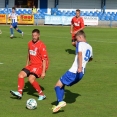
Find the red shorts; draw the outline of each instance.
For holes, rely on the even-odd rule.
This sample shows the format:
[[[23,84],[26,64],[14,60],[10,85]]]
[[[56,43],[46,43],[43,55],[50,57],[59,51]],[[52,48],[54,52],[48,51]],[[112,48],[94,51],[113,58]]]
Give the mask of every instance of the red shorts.
[[[42,73],[42,67],[41,67],[38,65],[29,65],[24,68],[30,71],[29,72],[28,74],[27,72],[27,76],[29,76],[31,74],[35,75],[38,79],[41,75]]]

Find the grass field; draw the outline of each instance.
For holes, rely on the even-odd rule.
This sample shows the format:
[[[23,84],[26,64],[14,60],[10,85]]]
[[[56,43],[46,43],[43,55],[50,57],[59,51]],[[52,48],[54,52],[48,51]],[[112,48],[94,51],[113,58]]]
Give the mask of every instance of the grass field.
[[[87,36],[87,41],[92,45],[94,53],[94,60],[88,64],[86,69],[86,73],[83,79],[77,84],[72,87],[66,87],[65,96],[65,101],[67,102],[67,106],[60,112],[56,114],[53,114],[51,108],[55,102],[56,98],[54,90],[54,86],[56,82],[64,72],[70,68],[74,59],[74,53],[75,48],[71,44],[71,36],[69,32],[69,27],[53,26],[40,26],[36,27],[32,26],[19,26],[20,29],[24,31],[24,37],[22,38],[20,34],[15,31],[15,38],[10,40],[9,26],[1,26],[2,32],[3,32],[0,36],[0,117],[117,117],[117,28],[98,28],[92,27],[84,28]],[[38,108],[35,110],[28,110],[25,108],[26,100],[30,98],[33,98],[37,100],[38,96],[36,92],[27,81],[27,77],[25,80],[26,84],[25,83],[24,94],[22,100],[18,100],[13,98],[9,92],[11,90],[17,90],[17,76],[19,72],[25,65],[27,53],[27,44],[31,37],[31,31],[35,28],[39,28],[41,31],[41,40],[47,45],[47,49],[49,54],[50,64],[49,69],[44,80],[38,79],[38,81],[41,85],[47,98],[47,99],[42,101],[38,101]]]

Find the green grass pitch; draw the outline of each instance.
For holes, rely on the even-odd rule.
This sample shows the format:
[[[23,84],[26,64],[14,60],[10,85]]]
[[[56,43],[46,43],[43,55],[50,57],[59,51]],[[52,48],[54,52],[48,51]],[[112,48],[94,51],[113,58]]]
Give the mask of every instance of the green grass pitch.
[[[85,75],[81,81],[77,84],[72,87],[66,87],[65,94],[65,101],[67,102],[67,106],[60,112],[56,114],[53,114],[51,108],[55,102],[56,98],[54,90],[54,86],[57,81],[63,73],[70,68],[74,59],[74,54],[75,48],[71,44],[70,27],[54,26],[19,26],[19,29],[23,30],[24,34],[23,39],[20,34],[14,31],[15,36],[14,40],[9,38],[10,34],[9,30],[9,26],[1,26],[0,28],[3,32],[0,36],[0,117],[117,117],[117,28],[106,28],[86,27],[85,30],[87,38],[88,43],[92,45],[94,53],[94,59],[90,64],[89,62],[87,66]],[[20,70],[25,66],[27,54],[27,44],[31,37],[31,31],[35,28],[40,29],[41,33],[41,40],[46,44],[49,55],[50,63],[49,69],[44,80],[38,79],[38,81],[42,87],[44,92],[48,99],[41,101],[37,101],[39,107],[35,110],[27,110],[25,107],[26,102],[29,98],[33,98],[37,100],[38,96],[36,92],[27,81],[27,77],[25,80],[26,84],[24,89],[23,98],[20,100],[14,99],[11,95],[9,91],[11,90],[17,90],[17,76]]]

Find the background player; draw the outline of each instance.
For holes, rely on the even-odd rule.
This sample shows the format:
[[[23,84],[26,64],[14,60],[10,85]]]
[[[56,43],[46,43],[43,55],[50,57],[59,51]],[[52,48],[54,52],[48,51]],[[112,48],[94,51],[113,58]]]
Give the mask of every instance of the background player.
[[[42,100],[46,98],[46,97],[42,91],[38,83],[37,81],[36,83],[36,78],[42,77],[40,78],[44,79],[46,71],[48,67],[48,57],[45,44],[41,41],[39,39],[40,35],[40,31],[38,29],[34,29],[32,32],[32,39],[28,44],[28,55],[26,65],[26,67],[22,69],[23,70],[19,73],[18,78],[18,91],[12,91],[11,89],[10,93],[14,96],[15,96],[20,99],[22,98],[22,94],[24,86],[24,78],[27,77],[28,77],[28,79],[31,84],[36,90],[38,92],[39,96],[38,100]]]
[[[72,18],[71,23],[71,28],[70,32],[72,35],[72,45],[75,46],[76,46],[76,39],[75,35],[78,31],[83,30],[85,26],[84,25],[84,21],[82,17],[80,17],[80,10],[76,10],[76,16]]]
[[[22,34],[23,37],[23,32],[22,31],[18,29],[17,24],[18,24],[17,21],[18,14],[16,14],[15,9],[16,11],[15,7],[12,7],[12,12],[9,16],[9,17],[12,21],[11,25],[10,26],[10,30],[11,36],[10,36],[12,39],[13,35],[13,28],[18,32]]]
[[[71,86],[75,84],[81,80],[84,75],[85,68],[88,61],[92,60],[92,47],[87,43],[86,42],[85,35],[84,31],[80,30],[82,31],[78,31],[76,34],[76,38],[78,43],[77,42],[76,50],[76,54],[75,59],[72,66],[58,81],[55,86],[55,90],[58,104],[59,105],[55,106],[54,105],[53,112],[56,112],[60,110],[60,108],[66,106],[66,102],[64,100],[63,102],[64,92],[65,85],[67,86]]]

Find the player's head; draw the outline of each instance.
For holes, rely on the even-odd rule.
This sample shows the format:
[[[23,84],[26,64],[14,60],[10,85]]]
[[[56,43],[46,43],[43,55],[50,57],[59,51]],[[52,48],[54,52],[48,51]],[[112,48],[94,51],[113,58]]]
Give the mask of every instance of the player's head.
[[[15,7],[12,7],[12,12],[14,13],[16,9]]]
[[[80,17],[80,10],[78,8],[76,11],[76,17]]]
[[[35,44],[39,39],[40,37],[40,30],[36,29],[35,28],[32,32],[32,40]]]
[[[84,31],[82,30],[78,31],[76,34],[76,38],[78,42],[81,42],[86,41],[86,36]]]

